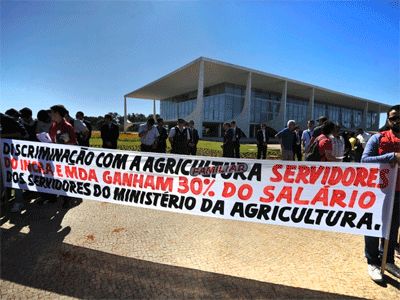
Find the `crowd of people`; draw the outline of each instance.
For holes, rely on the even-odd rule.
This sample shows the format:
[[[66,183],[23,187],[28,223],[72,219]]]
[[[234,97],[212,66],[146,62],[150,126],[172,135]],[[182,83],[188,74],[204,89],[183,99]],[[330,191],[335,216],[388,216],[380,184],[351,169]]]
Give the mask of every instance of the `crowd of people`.
[[[279,139],[281,146],[281,156],[282,160],[292,160],[302,161],[304,156],[304,160],[340,162],[360,162],[362,154],[371,135],[360,127],[355,131],[342,130],[341,124],[332,122],[325,115],[318,118],[318,124],[316,127],[314,120],[307,121],[307,129],[303,130],[296,124],[295,120],[289,120],[286,127],[277,133],[275,137]],[[314,150],[318,155],[310,156]]]
[[[398,168],[400,161],[400,105],[395,105],[388,110],[386,123],[379,133],[372,135],[360,128],[353,132],[342,130],[340,125],[329,120],[324,115],[317,119],[318,125],[312,120],[307,121],[307,128],[303,132],[294,120],[289,120],[286,127],[279,131],[275,136],[281,143],[281,159],[291,161],[295,160],[302,161],[304,156],[304,160],[309,161],[380,163],[389,163]],[[85,118],[84,113],[80,111],[76,113],[75,119],[71,118],[67,109],[62,105],[54,105],[48,110],[40,110],[37,114],[37,119],[33,119],[32,110],[26,107],[20,110],[10,109],[0,115],[0,137],[5,138],[11,138],[71,145],[78,145],[88,147],[92,132],[92,126]],[[167,139],[171,146],[171,153],[175,154],[196,155],[199,136],[193,120],[187,122],[182,119],[178,119],[176,125],[167,132],[162,117],[156,120],[149,118],[145,124],[140,125],[138,132],[141,143],[140,147],[141,151],[148,152],[167,153]],[[400,172],[397,178],[394,207],[392,217],[386,269],[391,273],[400,278],[400,268],[394,264],[395,249],[398,245],[398,234],[400,214]],[[382,272],[379,266],[382,256],[382,241],[374,237],[365,237],[365,253],[368,263],[368,273],[375,282],[383,282]],[[240,158],[240,145],[241,139],[246,137],[243,131],[233,122],[223,124],[223,142],[222,146],[223,157]],[[104,123],[100,129],[103,148],[116,149],[119,136],[119,126],[113,122],[112,115],[108,114],[104,116]],[[262,123],[256,133],[257,159],[266,159],[268,145],[270,138],[266,124]],[[16,188],[14,201],[11,212],[20,212],[23,206],[23,191]],[[71,198],[62,195],[63,208],[68,208]],[[53,203],[57,198],[41,193],[41,198]]]

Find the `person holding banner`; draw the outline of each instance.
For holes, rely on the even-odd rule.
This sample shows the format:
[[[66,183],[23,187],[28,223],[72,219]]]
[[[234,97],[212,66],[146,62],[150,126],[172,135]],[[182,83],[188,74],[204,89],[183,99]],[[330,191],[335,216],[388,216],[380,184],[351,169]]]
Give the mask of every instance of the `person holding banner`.
[[[372,136],[367,143],[363,152],[361,161],[365,163],[390,163],[393,167],[398,169],[398,174],[396,183],[392,217],[391,222],[387,259],[386,270],[398,278],[400,278],[400,268],[395,265],[394,255],[399,226],[400,212],[400,172],[399,168],[400,160],[400,104],[390,108],[387,114],[387,120],[388,130],[383,131]],[[366,236],[365,239],[365,254],[368,264],[368,273],[373,281],[378,282],[382,282],[383,278],[380,266],[381,254],[379,250],[379,238]]]
[[[53,143],[73,145],[77,145],[77,141],[74,128],[69,122],[67,122],[65,118],[68,113],[67,109],[62,105],[55,105],[50,108],[51,110],[51,114],[52,124],[50,128],[49,133],[51,139]],[[70,208],[70,202],[71,198],[66,196],[62,196],[63,200],[63,208]]]
[[[49,133],[50,137],[54,143],[63,144],[76,145],[77,141],[74,129],[72,125],[66,121],[65,117],[68,112],[63,105],[55,105],[51,107],[51,114],[52,124],[50,128]]]
[[[334,133],[336,126],[333,122],[329,121],[325,121],[321,128],[321,132],[323,132],[317,137],[316,141],[318,141],[318,146],[321,159],[319,160],[324,161],[338,162],[342,161],[342,158],[338,158],[334,156],[333,150],[333,146],[332,141],[329,137]]]

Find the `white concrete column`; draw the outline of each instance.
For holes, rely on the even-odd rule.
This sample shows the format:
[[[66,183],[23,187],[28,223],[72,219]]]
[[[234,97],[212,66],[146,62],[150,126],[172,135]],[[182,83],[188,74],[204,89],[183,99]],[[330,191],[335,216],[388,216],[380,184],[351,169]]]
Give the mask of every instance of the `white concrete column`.
[[[127,119],[127,100],[125,96],[124,99],[124,124],[123,129],[124,127],[124,133],[126,133]]]
[[[153,99],[153,118],[156,122],[156,99]]]
[[[309,101],[307,109],[307,121],[309,120],[313,120],[314,118],[314,108],[315,94],[315,90],[316,89],[312,88],[309,99]]]
[[[361,128],[363,128],[365,130],[367,129],[367,125],[368,109],[368,101],[366,101],[364,108],[362,117]]]
[[[282,91],[281,106],[280,111],[281,109],[282,115],[282,127],[286,127],[288,119],[287,121],[287,82],[285,79]]]
[[[246,86],[245,96],[243,108],[236,122],[238,127],[242,130],[247,137],[251,136],[250,135],[250,115],[252,87],[252,74],[250,71],[248,74]]]
[[[204,109],[204,60],[200,61],[199,70],[198,82],[197,95],[196,117],[195,121],[194,119],[196,129],[198,130],[199,138],[202,138],[203,131]]]

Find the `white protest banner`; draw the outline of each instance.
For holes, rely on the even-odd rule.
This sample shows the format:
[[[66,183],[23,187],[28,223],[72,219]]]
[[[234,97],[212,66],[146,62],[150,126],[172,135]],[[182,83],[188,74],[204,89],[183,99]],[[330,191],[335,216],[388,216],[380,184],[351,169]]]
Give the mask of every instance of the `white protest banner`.
[[[1,162],[4,185],[10,187],[113,203],[219,218],[357,234],[387,238],[389,233],[388,224],[393,199],[397,170],[386,164],[367,164],[304,162],[219,158],[134,152],[94,148],[3,139],[1,143]]]

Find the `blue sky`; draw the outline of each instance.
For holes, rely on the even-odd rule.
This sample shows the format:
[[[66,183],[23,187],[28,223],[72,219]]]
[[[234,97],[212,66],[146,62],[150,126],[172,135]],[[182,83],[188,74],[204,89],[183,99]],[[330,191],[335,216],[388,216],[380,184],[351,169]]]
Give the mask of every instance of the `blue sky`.
[[[208,57],[306,82],[342,92],[391,104],[400,104],[399,29],[399,1],[354,1],[350,2],[298,1],[202,1],[198,2],[94,1],[44,1],[16,2],[1,0],[1,71],[0,112],[12,107],[19,109],[28,105],[36,113],[39,109],[63,102],[72,113],[82,109],[87,115],[101,115],[111,111],[123,114],[123,95],[152,81],[201,56]],[[130,100],[128,106],[130,112],[148,114],[152,112],[152,103],[148,101]]]

